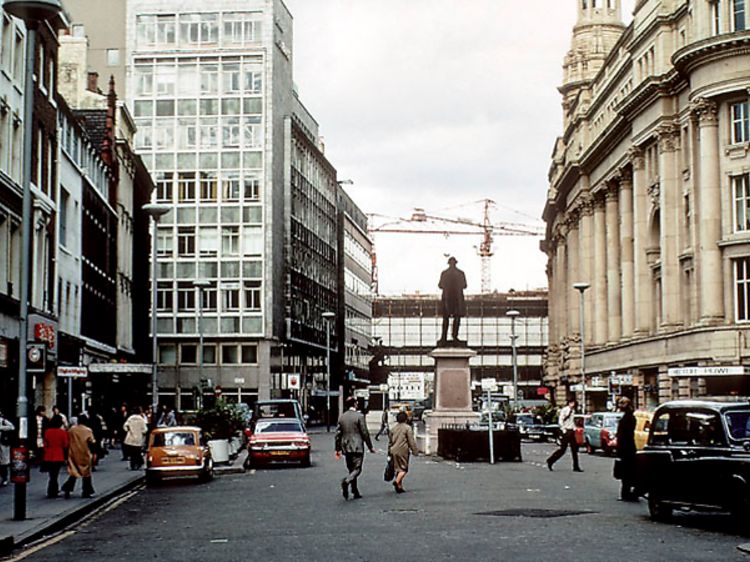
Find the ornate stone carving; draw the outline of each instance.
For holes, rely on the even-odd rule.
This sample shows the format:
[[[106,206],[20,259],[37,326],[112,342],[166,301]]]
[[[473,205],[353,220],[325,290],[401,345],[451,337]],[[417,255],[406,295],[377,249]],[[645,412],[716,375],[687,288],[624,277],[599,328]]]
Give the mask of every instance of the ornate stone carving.
[[[697,98],[691,105],[692,112],[696,117],[700,126],[718,126],[718,107],[716,103],[710,100],[703,98]]]
[[[653,207],[656,209],[660,208],[660,186],[659,182],[654,182],[648,186],[647,191],[652,203]]]
[[[634,170],[645,170],[645,160],[643,150],[639,147],[634,146],[630,148],[628,152],[628,156]]]
[[[679,127],[673,122],[664,122],[657,129],[658,144],[659,148],[659,153],[673,152],[679,148]]]

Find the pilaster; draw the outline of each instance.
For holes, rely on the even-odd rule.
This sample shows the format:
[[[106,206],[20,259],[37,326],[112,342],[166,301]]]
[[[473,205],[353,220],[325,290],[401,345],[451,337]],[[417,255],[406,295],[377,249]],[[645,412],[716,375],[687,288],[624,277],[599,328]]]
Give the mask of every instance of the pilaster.
[[[630,150],[630,156],[633,172],[633,245],[634,305],[634,334],[640,336],[648,335],[650,323],[649,319],[651,294],[650,275],[646,251],[648,244],[648,198],[644,153],[639,147],[635,147]]]
[[[619,196],[617,186],[612,184],[605,193],[606,217],[606,260],[607,270],[606,274],[607,294],[607,343],[615,344],[621,339],[622,331],[621,292],[620,265],[620,235]]]
[[[620,238],[620,244],[622,285],[622,337],[627,340],[633,336],[635,323],[635,289],[634,266],[634,236],[633,195],[632,180],[629,173],[623,173],[619,176],[620,188],[619,204],[621,221]]]
[[[678,198],[679,193],[676,152],[678,147],[679,137],[679,130],[672,121],[660,125],[657,132],[658,136],[659,158],[659,200],[661,224],[660,234],[662,293],[662,329],[673,330],[680,322],[679,262],[678,257],[678,238],[677,234],[679,209]]]
[[[605,202],[603,197],[596,197],[594,204],[594,282],[592,287],[594,295],[594,345],[604,345],[608,342],[607,297],[607,252]]]

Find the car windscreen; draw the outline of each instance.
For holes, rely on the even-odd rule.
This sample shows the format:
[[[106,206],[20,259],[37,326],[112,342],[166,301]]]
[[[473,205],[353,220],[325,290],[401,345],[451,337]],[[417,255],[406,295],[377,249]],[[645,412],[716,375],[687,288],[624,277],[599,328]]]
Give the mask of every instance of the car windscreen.
[[[734,439],[750,439],[750,410],[746,411],[737,411],[727,412],[725,416],[731,437]]]
[[[165,432],[161,433],[154,433],[153,446],[157,447],[168,446],[196,446],[195,434],[191,432]]]
[[[292,432],[302,432],[301,426],[298,422],[290,421],[278,421],[280,422],[262,423],[258,423],[256,427],[256,433]]]
[[[258,417],[263,418],[271,417],[275,418],[279,417],[296,418],[297,414],[293,403],[289,402],[282,402],[280,403],[260,403],[256,404],[256,410]]]
[[[622,416],[605,416],[603,422],[603,426],[606,428],[616,428],[618,424],[621,417]]]

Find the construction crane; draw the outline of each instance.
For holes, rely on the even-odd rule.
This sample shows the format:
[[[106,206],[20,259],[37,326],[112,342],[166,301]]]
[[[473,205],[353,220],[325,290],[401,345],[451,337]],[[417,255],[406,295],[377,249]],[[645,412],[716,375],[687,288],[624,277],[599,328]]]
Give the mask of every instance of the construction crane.
[[[511,222],[501,222],[493,223],[490,218],[490,208],[496,204],[491,200],[485,199],[480,201],[484,206],[484,215],[481,222],[463,218],[457,218],[428,214],[423,208],[415,208],[411,218],[396,218],[375,214],[367,215],[371,218],[391,219],[379,226],[370,226],[369,231],[371,235],[378,233],[424,234],[457,235],[482,235],[482,239],[477,249],[478,254],[482,259],[481,270],[482,274],[481,285],[481,293],[489,293],[491,289],[491,258],[494,253],[492,247],[494,235],[511,236],[545,236],[544,227]],[[378,275],[374,236],[371,236],[373,240],[372,258],[373,262],[373,284],[376,294],[378,291]],[[440,228],[438,223],[447,223],[469,227],[465,230]],[[427,224],[435,225],[431,228],[423,228]]]

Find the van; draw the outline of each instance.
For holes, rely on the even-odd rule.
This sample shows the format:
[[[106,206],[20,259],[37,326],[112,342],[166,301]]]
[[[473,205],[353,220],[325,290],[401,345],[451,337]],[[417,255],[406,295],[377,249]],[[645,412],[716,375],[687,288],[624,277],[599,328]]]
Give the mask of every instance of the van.
[[[653,411],[638,410],[634,412],[635,420],[636,418],[635,433],[635,438],[636,450],[643,450],[648,440],[651,422],[653,417]]]

